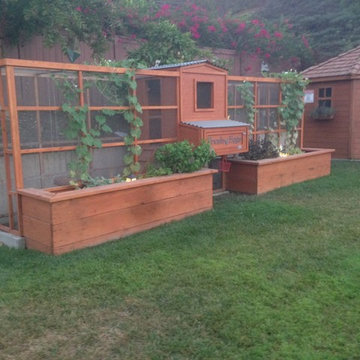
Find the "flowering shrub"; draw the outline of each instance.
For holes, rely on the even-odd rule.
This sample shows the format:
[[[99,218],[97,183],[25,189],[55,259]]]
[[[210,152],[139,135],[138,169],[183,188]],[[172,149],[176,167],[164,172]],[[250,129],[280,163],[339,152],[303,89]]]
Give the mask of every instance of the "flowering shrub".
[[[243,20],[226,15],[220,17],[215,9],[209,10],[189,0],[185,1],[179,5],[164,4],[157,7],[154,2],[143,0],[61,0],[45,2],[41,0],[16,0],[6,2],[0,15],[0,19],[8,20],[0,22],[0,40],[5,43],[16,43],[35,34],[43,34],[46,44],[51,46],[57,43],[61,43],[64,53],[69,49],[77,50],[79,42],[84,42],[92,48],[95,55],[101,56],[105,51],[109,41],[113,40],[114,35],[124,35],[140,41],[147,38],[147,31],[151,30],[148,23],[158,23],[166,20],[173,24],[183,33],[189,33],[191,38],[200,46],[234,49],[239,53],[246,53],[265,60],[270,63],[276,59],[283,60],[288,59],[293,68],[299,63],[299,58],[309,54],[309,44],[305,35],[297,37],[293,31],[292,26],[287,20],[277,24],[269,24],[258,18]]]
[[[173,23],[183,32],[189,32],[194,40],[201,46],[217,47],[233,49],[240,53],[246,53],[265,60],[270,63],[275,60],[289,60],[290,64],[294,67],[299,64],[299,57],[309,55],[309,45],[304,35],[300,38],[296,37],[292,30],[292,25],[286,20],[278,24],[266,24],[261,19],[242,20],[228,16],[218,18],[217,14],[197,5],[191,1],[187,1],[181,6],[173,6],[169,4],[164,4],[156,13],[154,19],[167,19]]]

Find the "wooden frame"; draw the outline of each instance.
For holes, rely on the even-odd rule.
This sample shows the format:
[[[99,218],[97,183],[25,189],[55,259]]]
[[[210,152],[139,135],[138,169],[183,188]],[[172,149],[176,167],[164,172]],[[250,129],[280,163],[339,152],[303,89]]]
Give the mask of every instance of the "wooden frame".
[[[282,99],[282,95],[281,88],[279,90],[279,95],[278,104],[274,105],[270,104],[260,105],[258,97],[258,88],[260,83],[269,84],[281,84],[283,80],[276,78],[264,78],[254,77],[232,76],[228,76],[228,82],[241,82],[245,81],[250,82],[254,84],[254,100],[255,104],[254,107],[256,110],[267,109],[277,109],[282,107],[281,103]],[[255,141],[259,136],[267,134],[278,134],[278,144],[280,147],[280,136],[282,133],[286,133],[286,129],[281,128],[280,120],[278,118],[278,125],[277,129],[265,130],[258,130],[259,112],[258,110],[255,114],[254,124],[253,125],[254,129],[252,132],[252,136]],[[303,148],[303,118],[300,125],[297,129],[295,130],[299,132],[300,138],[300,147]],[[246,107],[243,105],[228,105],[229,110],[243,109]]]
[[[172,221],[181,219],[211,209],[213,205],[212,176],[217,170],[206,169],[187,174],[179,174],[138,180],[133,182],[108,185],[85,189],[80,191],[70,190],[68,186],[56,188],[49,191],[45,189],[24,189],[18,191],[23,214],[22,227],[28,248],[42,251],[51,254],[57,255],[73,250],[95,245],[154,227]]]
[[[251,160],[230,160],[231,164],[230,172],[226,173],[227,181],[227,190],[250,194],[261,194],[282,187],[312,179],[315,179],[320,177],[329,175],[331,170],[331,155],[334,149],[317,149],[305,148],[305,153],[283,157],[253,161]]]
[[[36,120],[38,125],[40,124],[39,112],[54,111],[61,111],[61,106],[43,106],[39,105],[37,89],[34,89],[35,99],[35,105],[17,105],[17,100],[15,82],[15,69],[24,69],[23,71],[34,69],[49,71],[59,70],[60,71],[72,71],[77,73],[77,78],[79,89],[83,90],[83,74],[84,72],[125,74],[126,69],[122,68],[112,68],[100,66],[58,63],[52,62],[34,61],[11,59],[0,59],[0,69],[4,69],[5,73],[8,104],[6,105],[4,101],[4,93],[1,81],[0,92],[0,119],[2,126],[2,134],[4,149],[4,160],[5,164],[8,199],[9,226],[0,225],[1,229],[17,234],[22,232],[21,226],[22,222],[19,218],[17,227],[14,216],[13,200],[17,203],[19,217],[21,216],[20,204],[17,199],[17,191],[23,188],[22,155],[29,154],[39,154],[40,158],[40,168],[42,163],[41,159],[43,153],[70,151],[75,150],[76,146],[70,145],[65,145],[48,147],[30,148],[22,149],[20,140],[18,111],[31,111],[36,112]],[[135,75],[148,76],[179,78],[179,73],[171,71],[138,70]],[[175,142],[177,139],[177,137],[155,139],[137,140],[137,144],[150,144]],[[179,101],[176,105],[156,106],[144,106],[142,110],[176,110],[178,113],[178,107]],[[126,110],[130,108],[126,106],[89,106],[89,111],[99,111],[103,109],[120,110]],[[120,147],[125,146],[124,141],[103,143],[101,148]],[[14,175],[15,178],[14,187],[12,189],[10,157],[13,159]],[[78,100],[79,106],[85,105],[84,92],[80,91]],[[6,128],[6,111],[9,114],[11,130]],[[12,145],[9,149],[7,135],[7,130],[10,132]],[[40,131],[38,126],[38,136]],[[175,97],[178,99],[178,93]]]

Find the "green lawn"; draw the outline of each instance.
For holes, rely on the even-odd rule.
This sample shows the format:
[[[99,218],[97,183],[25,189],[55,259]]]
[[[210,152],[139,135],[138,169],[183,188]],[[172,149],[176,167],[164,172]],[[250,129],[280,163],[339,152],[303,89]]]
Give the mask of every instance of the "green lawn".
[[[332,176],[278,190],[263,196],[228,195],[216,198],[214,210],[197,216],[94,248],[58,257],[52,257],[29,251],[16,251],[0,246],[0,359],[132,359],[360,359],[360,162],[339,162],[334,162]]]

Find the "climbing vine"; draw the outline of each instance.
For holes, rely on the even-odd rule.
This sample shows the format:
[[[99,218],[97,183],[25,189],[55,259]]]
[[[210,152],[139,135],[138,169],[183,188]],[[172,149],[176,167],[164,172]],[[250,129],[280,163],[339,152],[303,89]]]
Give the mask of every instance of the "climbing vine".
[[[136,90],[135,69],[126,69],[125,74],[112,73],[104,74],[106,82],[103,82],[104,78],[96,82],[96,86],[101,93],[117,105],[122,106],[126,105],[127,109],[119,111],[115,111],[110,109],[103,109],[95,117],[95,126],[88,128],[87,123],[89,115],[89,109],[88,105],[81,106],[73,105],[74,99],[78,97],[82,90],[78,88],[75,82],[68,79],[55,79],[57,85],[62,91],[65,101],[62,106],[62,111],[66,114],[68,121],[64,133],[67,139],[77,141],[76,151],[75,149],[76,158],[68,164],[70,177],[71,179],[70,184],[80,187],[81,185],[94,184],[99,183],[98,179],[92,178],[90,174],[90,165],[93,159],[92,152],[92,148],[101,148],[102,142],[100,137],[101,133],[111,133],[112,129],[106,124],[107,118],[113,116],[118,113],[122,113],[125,120],[129,123],[130,127],[129,133],[125,136],[124,140],[127,150],[124,159],[125,167],[123,171],[123,178],[140,171],[140,165],[137,159],[142,151],[141,147],[137,144],[137,140],[141,135],[142,120],[136,115],[143,112],[136,96]],[[84,82],[84,89],[90,86]]]
[[[137,140],[141,137],[141,128],[143,125],[143,121],[137,114],[142,113],[142,108],[137,98],[136,93],[137,84],[135,76],[136,72],[134,64],[130,59],[126,61],[117,62],[111,61],[103,61],[101,65],[116,67],[126,67],[125,73],[120,76],[116,73],[111,73],[105,74],[108,81],[107,83],[102,82],[98,82],[97,86],[103,95],[119,106],[125,105],[129,108],[121,111],[126,121],[130,126],[130,131],[124,139],[127,151],[123,159],[126,166],[123,171],[123,176],[127,177],[140,171],[140,164],[138,161],[138,156],[140,156],[142,152],[141,146],[137,144]],[[100,84],[110,84],[110,86],[104,86]],[[136,68],[141,68],[141,65],[136,65]]]
[[[281,87],[282,93],[282,107],[279,109],[282,120],[287,131],[286,145],[290,148],[296,148],[298,133],[296,129],[301,121],[304,110],[304,102],[303,98],[305,89],[309,82],[309,81],[296,71],[290,71],[277,74],[271,74],[274,76],[282,79]]]
[[[95,116],[95,126],[89,129],[87,125],[88,114],[89,110],[87,105],[81,106],[77,106],[73,105],[74,99],[78,96],[81,91],[74,82],[68,79],[61,81],[56,78],[56,84],[62,91],[65,101],[62,106],[62,111],[66,114],[68,121],[64,133],[67,139],[72,140],[76,140],[77,144],[75,151],[76,158],[68,164],[69,170],[69,174],[71,179],[70,184],[74,185],[78,187],[91,181],[91,177],[89,173],[89,169],[92,158],[91,148],[100,148],[102,144],[100,137],[101,132],[109,133],[113,130],[106,124],[106,116],[111,116],[116,113],[112,110],[103,109],[101,113]]]
[[[241,85],[237,85],[236,88],[244,102],[244,106],[247,116],[248,123],[249,123],[251,127],[250,130],[253,131],[254,129],[254,123],[255,119],[256,109],[254,108],[255,104],[254,88],[252,83],[247,81],[244,81]]]

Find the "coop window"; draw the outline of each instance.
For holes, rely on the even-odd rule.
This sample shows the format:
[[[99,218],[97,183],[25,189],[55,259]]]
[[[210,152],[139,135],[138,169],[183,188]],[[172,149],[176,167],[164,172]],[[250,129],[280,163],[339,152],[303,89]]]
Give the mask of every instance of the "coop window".
[[[332,88],[330,87],[326,88],[319,88],[318,99],[318,106],[321,107],[331,107],[332,105]]]
[[[214,107],[213,102],[213,88],[214,84],[211,82],[197,82],[196,85],[196,101],[197,109],[211,109]]]

